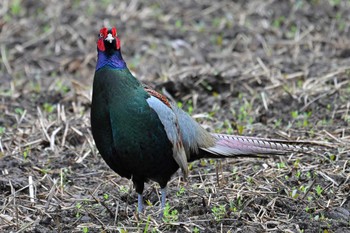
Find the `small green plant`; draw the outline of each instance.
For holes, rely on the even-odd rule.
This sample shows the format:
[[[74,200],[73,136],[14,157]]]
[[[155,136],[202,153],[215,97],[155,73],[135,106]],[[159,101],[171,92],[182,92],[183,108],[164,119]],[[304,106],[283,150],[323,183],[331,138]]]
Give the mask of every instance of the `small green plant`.
[[[119,187],[119,191],[123,193],[128,193],[129,192],[129,188],[126,186],[123,185]]]
[[[218,205],[220,206],[216,206],[212,208],[212,212],[216,221],[220,221],[225,217],[226,213],[225,205]]]
[[[183,24],[181,19],[177,19],[179,20],[176,20],[175,25],[176,28],[182,28],[182,26]]]
[[[42,168],[41,170],[40,168],[40,172],[45,175],[46,174],[49,172],[49,169]]]
[[[60,80],[59,80],[56,82],[56,86],[59,91],[63,94],[65,94],[69,92],[70,88],[68,86],[64,85],[62,81]]]
[[[278,29],[280,28],[285,20],[285,17],[283,16],[281,16],[273,20],[273,26]]]
[[[193,170],[194,162],[188,164],[188,168],[190,171]]]
[[[246,178],[248,183],[251,184],[253,183],[253,177],[249,176]]]
[[[187,113],[190,115],[192,115],[194,108],[193,110],[193,105],[192,100],[187,101],[187,105],[186,103],[187,107]]]
[[[232,175],[235,176],[237,175],[238,171],[238,167],[234,166],[232,169]]]
[[[211,84],[210,84],[206,81],[204,80],[200,83],[202,87],[203,86],[207,91],[211,92],[213,90],[213,86],[212,88]]]
[[[52,113],[54,111],[55,107],[55,106],[49,103],[44,103],[43,106],[44,111],[48,113]]]
[[[104,200],[108,200],[109,199],[109,195],[107,193],[103,194],[103,196]]]
[[[335,161],[336,159],[336,155],[332,154],[330,154],[329,157],[331,161]]]
[[[218,162],[214,159],[209,159],[210,166],[211,165],[216,165],[217,163]]]
[[[23,109],[19,108],[15,108],[15,110],[14,110],[16,114],[21,115],[19,116],[23,115],[24,111]]]
[[[304,193],[308,192],[307,191],[307,187],[306,187],[303,185],[302,184],[299,188],[299,190],[303,192]]]
[[[221,23],[222,19],[223,18],[217,17],[215,17],[211,22],[212,26],[215,28],[219,27]]]
[[[233,127],[232,129],[232,125],[229,120],[226,119],[224,122],[224,125],[223,125],[226,129],[226,133],[229,134],[233,134],[234,132]]]
[[[309,170],[306,174],[307,178],[310,179],[311,179],[312,175],[310,171]]]
[[[149,214],[147,217],[147,221],[143,232],[145,233],[150,232],[148,231],[151,217]]]
[[[38,82],[30,81],[30,85],[31,89],[32,90],[36,93],[40,93],[41,89],[41,84]]]
[[[223,42],[223,36],[221,35],[217,35],[216,40],[216,44],[219,46],[221,46]]]
[[[287,31],[286,36],[289,38],[294,38],[296,34],[297,30],[298,29],[296,25],[293,24],[289,27],[289,31]]]
[[[298,88],[302,88],[303,86],[304,81],[300,79],[298,80],[297,81],[297,86]]]
[[[26,160],[29,155],[30,151],[30,148],[28,147],[24,150],[23,154],[23,158]]]
[[[280,118],[278,119],[276,119],[274,125],[275,128],[279,128],[280,127],[282,123],[282,119]]]
[[[89,232],[88,227],[83,227],[82,230],[83,233],[88,233]]]
[[[4,134],[6,129],[5,128],[5,127],[0,126],[0,136]]]
[[[293,119],[297,119],[299,115],[298,111],[293,111],[292,110],[291,115]]]
[[[342,0],[331,0],[329,1],[332,6],[336,6],[340,5],[341,1]]]
[[[242,197],[240,196],[238,196],[236,200],[237,201],[230,201],[230,211],[235,212],[240,211],[238,210],[242,209],[243,205]]]
[[[199,228],[195,227],[194,227],[192,231],[194,233],[199,233],[200,232]]]
[[[185,192],[186,190],[182,185],[178,191],[177,191],[176,195],[179,197],[181,197]]]
[[[188,107],[188,111],[186,111],[190,114],[188,115],[192,115],[193,111],[193,106],[191,105],[189,106]]]
[[[10,7],[10,11],[12,15],[16,16],[20,15],[20,14],[22,10],[21,4],[21,0],[12,0],[11,3]]]
[[[51,25],[50,24],[46,24],[42,26],[42,31],[45,33],[47,33],[51,30],[53,30]],[[57,77],[57,74],[56,75]]]
[[[284,162],[279,162],[281,163],[277,163],[277,168],[280,169],[286,168],[286,166]]]
[[[242,125],[237,125],[238,134],[241,135],[243,134],[244,130],[244,126]]]
[[[293,164],[294,168],[299,168],[300,160],[301,159],[299,159],[295,160],[295,162]]]
[[[315,130],[314,129],[310,129],[308,132],[311,138],[314,137],[315,133]]]
[[[79,202],[78,202],[75,207],[76,207],[77,211],[76,216],[76,218],[79,218],[81,215],[80,211],[82,207],[82,204]]]
[[[146,201],[145,199],[146,204],[149,206],[153,206],[152,202],[151,201],[147,199]]]
[[[317,195],[320,196],[321,196],[321,195],[323,191],[322,187],[319,185],[317,185],[315,189]]]
[[[249,102],[245,101],[244,104],[240,105],[238,116],[238,120],[239,122],[243,122],[248,124],[252,124],[253,123],[253,119],[250,115],[249,113],[250,113],[252,109],[252,105]]]
[[[291,115],[294,121],[295,120],[299,120],[296,122],[298,127],[305,127],[309,126],[309,120],[312,114],[312,111],[307,112],[303,112],[302,114],[297,111],[293,111],[292,110]]]
[[[298,121],[298,126],[302,127],[306,127],[309,126],[309,118],[311,117],[312,113],[311,111],[307,112],[304,112],[303,114],[303,118],[299,123]]]
[[[166,203],[166,205],[164,209],[163,216],[163,221],[167,223],[172,223],[177,221],[178,219],[178,211],[176,210],[171,210],[170,204],[168,203]]]
[[[120,229],[120,231],[119,229],[120,233],[127,233],[129,232],[125,229]],[[152,230],[152,232],[153,232],[153,231]]]
[[[310,210],[309,206],[308,205],[307,207],[306,205],[305,210],[308,214]]]

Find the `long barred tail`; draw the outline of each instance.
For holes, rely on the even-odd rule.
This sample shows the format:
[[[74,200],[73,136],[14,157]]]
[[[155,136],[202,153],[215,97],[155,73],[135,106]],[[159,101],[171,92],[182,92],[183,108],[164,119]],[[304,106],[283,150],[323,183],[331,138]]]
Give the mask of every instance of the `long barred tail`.
[[[295,141],[291,141],[275,139],[268,139],[252,137],[238,136],[234,135],[216,134],[212,134],[217,140],[215,145],[211,147],[207,148],[200,148],[203,150],[211,154],[215,157],[246,156],[251,156],[271,154],[281,155],[293,152],[309,152],[313,149],[304,145],[308,143],[306,143]]]

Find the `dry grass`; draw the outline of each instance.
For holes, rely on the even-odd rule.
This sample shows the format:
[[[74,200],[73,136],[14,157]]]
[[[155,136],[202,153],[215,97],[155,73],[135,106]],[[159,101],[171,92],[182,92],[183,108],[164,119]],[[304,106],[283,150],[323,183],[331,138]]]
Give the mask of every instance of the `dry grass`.
[[[154,0],[146,2],[134,0],[116,3],[109,1],[13,1],[5,0],[0,3],[0,70],[0,231],[9,232],[171,232],[350,232],[350,166],[349,162],[350,146],[349,108],[350,84],[350,5],[349,1],[220,1],[196,1],[173,3]],[[159,187],[152,182],[146,187],[145,198],[149,204],[144,215],[135,215],[136,197],[131,182],[118,176],[107,167],[96,150],[91,136],[89,118],[91,87],[96,55],[95,42],[98,29],[104,25],[116,25],[121,38],[124,57],[130,68],[138,78],[173,96],[210,131],[317,141],[329,145],[309,154],[294,153],[289,156],[265,160],[242,158],[222,161],[204,160],[190,164],[191,174],[186,184],[177,173],[169,184],[169,199],[170,208],[163,221],[159,219]]]

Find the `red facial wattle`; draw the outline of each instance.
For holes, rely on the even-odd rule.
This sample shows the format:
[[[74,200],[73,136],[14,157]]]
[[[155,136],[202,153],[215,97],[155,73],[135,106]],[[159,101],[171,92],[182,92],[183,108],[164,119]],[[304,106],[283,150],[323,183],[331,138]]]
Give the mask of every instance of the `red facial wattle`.
[[[117,31],[115,27],[114,26],[111,30],[112,36],[115,37],[117,36]]]
[[[102,28],[100,31],[100,37],[105,38],[106,38],[108,33],[108,29],[106,28]]]

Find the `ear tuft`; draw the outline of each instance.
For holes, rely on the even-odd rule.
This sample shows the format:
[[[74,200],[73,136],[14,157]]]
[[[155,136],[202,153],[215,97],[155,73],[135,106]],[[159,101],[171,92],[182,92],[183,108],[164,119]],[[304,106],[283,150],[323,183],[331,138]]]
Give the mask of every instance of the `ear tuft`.
[[[104,27],[104,29],[103,27],[100,31],[100,33],[103,38],[107,37],[108,31],[108,29]]]
[[[116,49],[119,50],[120,48],[120,40],[117,36],[116,38]]]
[[[117,36],[117,31],[115,27],[114,26],[111,30],[112,36],[115,37]]]

